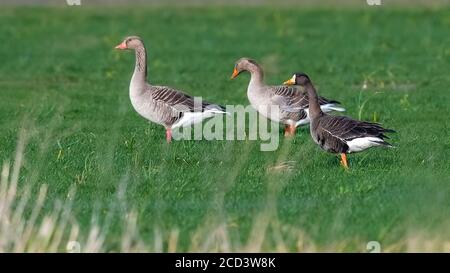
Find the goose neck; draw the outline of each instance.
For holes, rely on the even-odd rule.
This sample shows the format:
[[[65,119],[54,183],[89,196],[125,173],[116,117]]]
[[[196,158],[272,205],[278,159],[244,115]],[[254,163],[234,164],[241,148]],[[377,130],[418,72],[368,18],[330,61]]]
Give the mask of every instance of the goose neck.
[[[322,114],[322,110],[321,110],[317,93],[312,83],[310,82],[309,82],[305,84],[305,90],[307,91],[309,103],[309,113],[312,119],[313,119],[321,115]]]
[[[254,68],[250,69],[249,70],[249,71],[251,75],[250,84],[253,85],[262,85],[264,82],[264,74],[261,68],[255,66]]]
[[[138,47],[135,50],[136,61],[135,62],[135,67],[133,75],[132,80],[135,84],[145,84],[145,83],[147,76],[147,55],[145,47],[143,45]]]

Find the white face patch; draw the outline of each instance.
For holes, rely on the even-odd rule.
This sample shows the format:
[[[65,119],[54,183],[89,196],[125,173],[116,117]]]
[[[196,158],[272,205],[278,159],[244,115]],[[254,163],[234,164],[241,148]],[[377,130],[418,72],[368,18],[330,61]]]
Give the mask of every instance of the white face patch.
[[[292,83],[295,84],[296,84],[296,75],[294,74],[291,79]]]

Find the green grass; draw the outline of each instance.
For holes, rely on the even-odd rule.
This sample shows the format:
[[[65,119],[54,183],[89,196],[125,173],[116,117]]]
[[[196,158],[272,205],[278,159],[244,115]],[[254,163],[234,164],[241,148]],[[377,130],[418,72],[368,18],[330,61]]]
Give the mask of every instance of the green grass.
[[[170,8],[81,8],[1,8],[0,13],[0,129],[0,162],[12,160],[19,132],[23,127],[30,133],[19,183],[19,195],[25,184],[33,185],[32,196],[36,198],[40,184],[49,184],[44,211],[51,213],[55,200],[65,200],[71,187],[76,187],[72,210],[85,237],[94,214],[103,220],[113,211],[105,242],[105,251],[119,250],[122,219],[133,209],[137,215],[137,226],[142,242],[155,244],[156,234],[161,233],[165,250],[169,231],[179,230],[178,251],[189,250],[221,224],[225,225],[234,249],[258,240],[257,231],[264,230],[261,251],[276,251],[277,242],[284,241],[286,251],[296,251],[299,233],[316,246],[338,251],[365,251],[366,241],[378,240],[383,246],[396,246],[417,235],[430,239],[449,240],[450,188],[449,88],[450,84],[450,9],[398,9],[361,7],[351,9],[250,7]],[[305,71],[310,75],[322,95],[342,101],[347,110],[347,115],[381,123],[398,131],[391,140],[397,149],[376,149],[349,156],[351,170],[347,173],[340,167],[337,157],[323,152],[311,141],[307,127],[302,128],[291,142],[281,138],[280,148],[274,152],[259,152],[260,141],[182,141],[165,144],[163,127],[148,123],[134,112],[129,100],[128,88],[135,57],[131,52],[117,52],[112,49],[125,35],[142,35],[149,51],[149,80],[154,83],[170,85],[221,104],[248,104],[246,93],[249,76],[244,74],[234,81],[229,80],[235,60],[243,56],[255,58],[265,65],[267,83],[279,84],[298,71]],[[275,171],[270,167],[291,160],[292,170]],[[365,81],[368,89],[361,89]]]

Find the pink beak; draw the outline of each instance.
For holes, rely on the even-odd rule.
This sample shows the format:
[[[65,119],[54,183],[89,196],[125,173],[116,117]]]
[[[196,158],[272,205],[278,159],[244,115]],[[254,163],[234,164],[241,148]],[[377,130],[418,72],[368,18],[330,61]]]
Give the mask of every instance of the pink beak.
[[[115,49],[119,49],[124,50],[122,49],[127,49],[127,46],[125,41],[123,41],[123,42],[115,47]]]

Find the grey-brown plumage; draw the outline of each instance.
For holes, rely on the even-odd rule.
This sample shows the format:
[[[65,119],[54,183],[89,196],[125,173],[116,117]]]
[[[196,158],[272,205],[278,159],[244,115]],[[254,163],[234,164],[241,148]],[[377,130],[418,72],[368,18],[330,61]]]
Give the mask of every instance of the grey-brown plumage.
[[[265,84],[263,79],[264,75],[261,66],[254,60],[247,58],[241,58],[236,62],[232,77],[234,78],[244,71],[250,72],[251,76],[250,82],[248,86],[247,93],[248,98],[252,106],[262,115],[272,120],[286,125],[286,135],[293,135],[297,126],[308,124],[310,120],[309,117],[308,94],[294,87],[284,86],[269,86]],[[319,97],[319,104],[324,112],[337,111],[345,111],[345,109],[338,106],[339,102],[335,100],[328,99],[323,97]],[[278,106],[280,112],[274,113],[267,108],[271,105]]]
[[[311,122],[311,134],[315,142],[323,149],[329,152],[336,153],[345,153],[358,152],[370,147],[382,145],[387,146],[392,146],[383,139],[389,138],[384,133],[394,132],[393,130],[383,128],[380,124],[355,120],[345,116],[332,116],[324,113],[323,115]]]
[[[334,116],[324,113],[320,108],[317,93],[312,83],[307,75],[303,73],[296,73],[291,79],[285,82],[285,84],[298,85],[303,86],[308,93],[310,106],[310,116],[311,120],[310,131],[313,140],[323,149],[328,152],[341,154],[344,166],[347,166],[347,163],[345,154],[355,152],[359,152],[372,147],[379,146],[384,146],[393,147],[389,143],[384,140],[388,138],[385,133],[395,132],[394,130],[383,128],[380,124],[376,123],[355,120],[344,116]]]
[[[201,121],[214,115],[226,113],[224,107],[200,100],[196,101],[193,97],[173,88],[165,86],[156,86],[152,85],[146,81],[147,75],[147,56],[145,47],[142,39],[136,36],[129,36],[121,44],[116,47],[118,49],[134,49],[136,57],[135,68],[130,84],[130,100],[135,110],[143,117],[155,123],[163,125],[166,129],[166,133],[167,141],[170,142],[171,138],[171,130],[178,127],[187,126]]]
[[[290,87],[286,86],[267,86],[261,90],[268,93],[270,97],[271,102],[275,102],[276,104],[280,106],[281,114],[280,122],[285,124],[289,124],[294,121],[296,125],[300,125],[308,123],[308,113],[309,103],[308,94],[295,88]],[[334,110],[342,111],[340,107],[336,107],[336,104],[340,104],[340,102],[333,100],[328,99],[324,97],[319,97],[319,103],[321,107],[327,110],[335,109]]]

